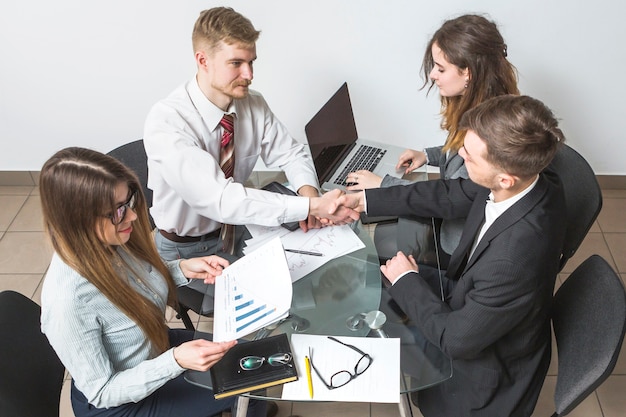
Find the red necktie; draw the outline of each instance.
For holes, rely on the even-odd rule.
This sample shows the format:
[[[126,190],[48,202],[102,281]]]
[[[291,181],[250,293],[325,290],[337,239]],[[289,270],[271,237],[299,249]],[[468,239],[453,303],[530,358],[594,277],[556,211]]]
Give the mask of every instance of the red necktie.
[[[220,122],[223,129],[220,150],[220,166],[226,178],[232,177],[234,172],[235,159],[234,148],[234,122],[232,114],[224,114],[224,115]],[[234,254],[235,226],[227,224],[222,224],[221,236],[223,243],[223,251],[230,254]]]
[[[219,123],[223,128],[220,151],[220,166],[225,175],[226,178],[232,177],[234,170],[235,157],[234,154],[234,133],[233,116],[229,114],[225,114]]]

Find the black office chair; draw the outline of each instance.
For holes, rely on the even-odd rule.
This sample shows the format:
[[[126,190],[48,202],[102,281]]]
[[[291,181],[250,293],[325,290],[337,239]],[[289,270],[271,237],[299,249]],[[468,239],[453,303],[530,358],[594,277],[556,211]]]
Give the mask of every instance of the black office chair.
[[[584,239],[597,217],[602,207],[602,193],[594,172],[585,159],[577,152],[567,145],[563,145],[547,169],[553,171],[559,176],[564,188],[566,204],[566,215],[567,225],[565,235],[565,242],[560,261],[560,269],[561,271],[567,262],[574,254]]]
[[[153,194],[152,190],[147,187],[148,174],[147,157],[142,139],[140,139],[135,141],[122,145],[108,152],[108,155],[112,156],[120,161],[132,170],[137,176],[141,185],[148,207],[152,206]],[[149,215],[150,222],[153,229],[155,226],[152,217]]]
[[[604,382],[614,368],[620,352],[626,329],[626,292],[621,279],[601,256],[593,255],[576,268],[558,290],[554,298],[553,315],[553,326],[557,345],[558,371],[557,382],[554,396],[556,411],[552,417],[563,416],[569,413]]]
[[[147,187],[148,174],[147,157],[142,138],[135,141],[125,144],[110,151],[108,155],[112,156],[120,161],[134,172],[137,176],[142,186],[148,207],[152,207],[153,194],[152,190]],[[208,316],[212,315],[213,311],[212,306],[203,305],[203,294],[186,287],[178,287],[177,294],[179,306],[177,310],[177,317],[181,319],[187,329],[194,330],[194,326],[188,312],[191,310],[201,315]],[[150,221],[153,228],[156,227],[152,218],[149,214]]]
[[[21,294],[14,291],[7,290],[0,293],[0,416],[40,417],[42,416],[59,417],[60,394],[62,389],[65,369],[40,328],[41,308],[33,301]]]

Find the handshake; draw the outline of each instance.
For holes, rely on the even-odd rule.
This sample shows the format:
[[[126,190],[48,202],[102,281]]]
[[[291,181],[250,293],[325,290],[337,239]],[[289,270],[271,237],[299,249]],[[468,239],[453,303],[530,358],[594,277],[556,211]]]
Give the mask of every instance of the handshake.
[[[336,189],[328,192],[320,197],[310,198],[309,209],[309,215],[315,217],[323,225],[338,225],[351,223],[360,219],[360,213],[365,210],[364,203],[364,193],[360,192],[347,194],[340,190]]]

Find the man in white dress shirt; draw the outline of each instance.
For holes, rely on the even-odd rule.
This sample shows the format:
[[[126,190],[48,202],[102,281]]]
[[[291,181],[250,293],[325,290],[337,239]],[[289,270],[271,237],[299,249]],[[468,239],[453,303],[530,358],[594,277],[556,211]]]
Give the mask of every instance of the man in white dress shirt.
[[[328,213],[329,204],[340,194],[335,192],[320,197],[315,170],[309,153],[303,145],[292,138],[283,124],[275,117],[260,93],[248,89],[253,77],[253,64],[256,59],[256,42],[260,33],[248,19],[230,8],[218,7],[201,12],[195,24],[192,37],[197,75],[152,107],[145,124],[144,143],[148,157],[148,187],[154,191],[151,213],[159,232],[156,236],[157,247],[165,259],[185,258],[216,253],[220,254],[219,235],[223,224],[237,225],[254,224],[272,226],[297,220],[304,231],[322,226],[322,222],[344,223],[359,219],[356,212],[345,210],[332,218]],[[287,196],[246,187],[242,184],[248,179],[259,157],[270,167],[282,169],[299,196]],[[235,162],[232,177],[225,175],[220,166],[220,145],[224,131],[220,123],[225,114],[232,116],[234,127],[234,148]],[[236,244],[235,253],[239,254],[240,244]]]

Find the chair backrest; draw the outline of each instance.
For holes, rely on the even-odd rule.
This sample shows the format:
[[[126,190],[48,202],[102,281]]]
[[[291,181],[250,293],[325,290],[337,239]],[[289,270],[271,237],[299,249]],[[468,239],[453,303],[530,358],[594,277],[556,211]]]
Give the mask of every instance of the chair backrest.
[[[602,193],[594,172],[585,159],[571,147],[563,145],[548,168],[558,175],[562,183],[565,194],[567,226],[565,236],[565,241],[560,261],[560,270],[562,270],[567,261],[571,258],[581,244],[599,213],[602,207]]]
[[[558,354],[558,374],[555,395],[556,416],[566,415],[599,386],[612,373],[620,351],[626,329],[626,291],[620,278],[602,257],[594,254],[575,269],[555,294],[553,309],[553,324]]]
[[[147,187],[148,175],[147,157],[142,139],[141,139],[125,144],[114,149],[107,153],[120,161],[134,172],[137,176],[142,186],[143,192],[145,196],[148,208],[152,207],[153,195],[152,190]],[[152,226],[154,228],[154,223],[152,216],[148,215]]]
[[[47,416],[58,417],[61,391],[63,385],[64,367],[40,329],[41,308],[33,301],[19,293],[10,290],[0,292],[0,416],[36,417]]]

